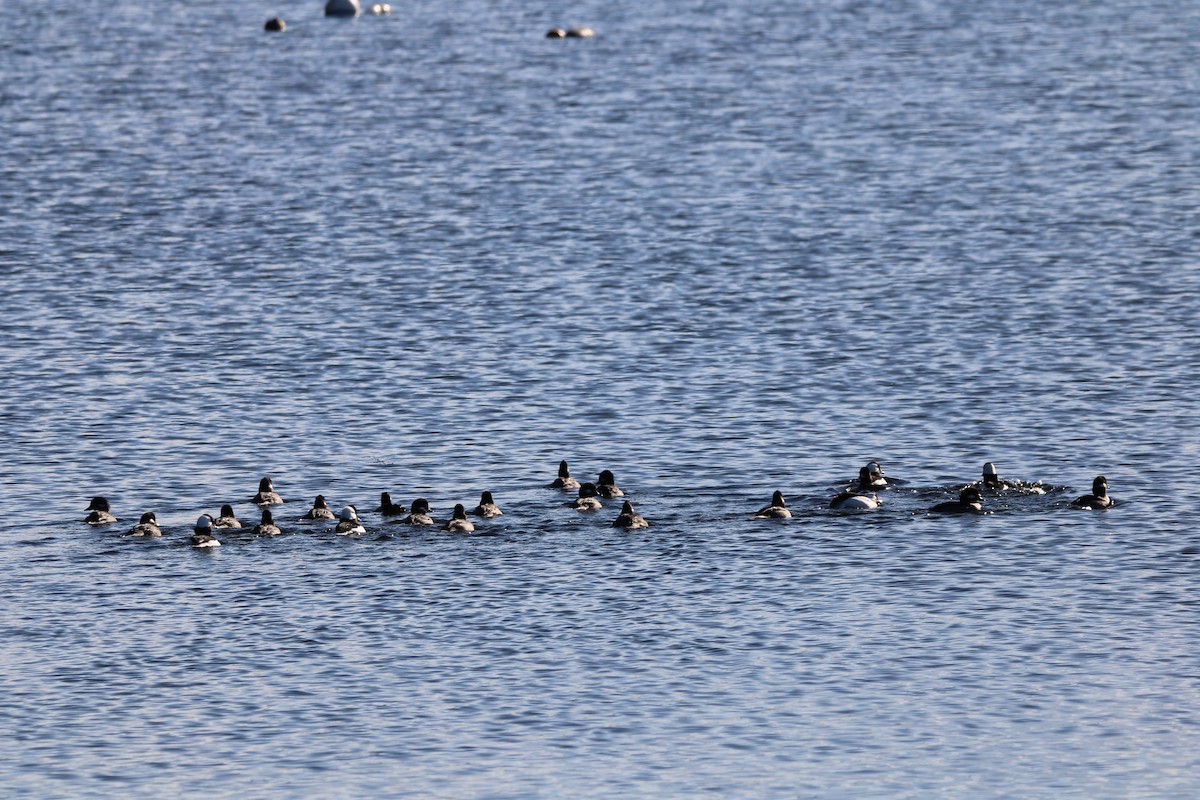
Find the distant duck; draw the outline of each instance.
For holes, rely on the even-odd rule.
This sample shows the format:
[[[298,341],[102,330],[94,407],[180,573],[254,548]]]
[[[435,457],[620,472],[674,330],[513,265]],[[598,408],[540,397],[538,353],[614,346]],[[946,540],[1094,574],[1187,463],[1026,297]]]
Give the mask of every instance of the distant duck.
[[[398,521],[400,524],[419,525],[434,525],[435,522],[430,513],[430,507],[428,501],[424,498],[416,498],[411,505],[411,513],[403,519]]]
[[[469,513],[485,518],[491,518],[504,514],[494,501],[491,491],[482,491],[481,498],[479,504]]]
[[[545,33],[545,38],[565,38],[567,34],[566,30],[561,28],[552,28]]]
[[[390,493],[385,491],[380,494],[380,505],[374,510],[385,516],[397,516],[405,514],[408,510],[401,504],[393,503]]]
[[[328,0],[324,8],[325,16],[340,17],[357,17],[361,12],[361,8],[359,0]]]
[[[262,512],[260,524],[255,527],[252,532],[256,535],[265,536],[276,536],[282,534],[281,529],[277,527],[274,521],[272,513],[269,509],[263,509]]]
[[[548,485],[548,488],[555,488],[565,490],[575,490],[579,488],[580,484],[578,480],[572,477],[566,460],[561,460],[558,470],[558,476],[553,482]]]
[[[978,488],[972,485],[961,490],[958,500],[940,503],[929,509],[929,513],[946,514],[979,514],[983,512],[982,497]]]
[[[267,20],[264,25],[264,30],[270,32],[283,32],[286,28],[286,23],[281,17],[274,17]]]
[[[142,514],[137,525],[130,529],[126,534],[131,536],[154,537],[160,537],[162,533],[158,526],[154,512],[147,512]]]
[[[636,529],[649,527],[647,520],[635,512],[631,502],[626,500],[623,504],[621,513],[612,524],[613,527]]]
[[[260,480],[258,493],[249,501],[257,505],[264,506],[277,504],[281,504],[285,501],[275,490],[271,478],[264,477]]]
[[[875,486],[869,465],[860,468],[858,485],[838,494],[831,500],[829,508],[836,510],[869,510],[878,508],[881,504],[873,490]]]
[[[220,546],[221,544],[212,532],[215,520],[211,515],[206,513],[199,517],[194,527],[194,532],[191,538],[191,543],[193,547],[200,548],[212,548]]]
[[[340,520],[335,529],[335,533],[346,535],[356,535],[366,533],[366,529],[361,524],[357,516],[356,508],[352,505],[348,505],[341,510],[340,515]]]
[[[589,27],[583,26],[572,28],[566,31],[565,36],[567,38],[591,38],[595,36],[595,31]]]
[[[92,525],[99,525],[108,524],[119,521],[110,511],[109,503],[106,498],[99,496],[94,496],[86,510],[90,512],[85,518],[85,522]]]
[[[1106,478],[1102,475],[1096,477],[1093,482],[1092,493],[1081,496],[1072,501],[1071,506],[1080,509],[1103,509],[1111,507],[1114,501],[1108,494],[1108,484]]]
[[[614,476],[612,472],[608,470],[602,470],[598,477],[598,481],[597,490],[600,497],[611,499],[617,497],[624,496],[624,492],[616,485]]]
[[[1028,494],[1045,494],[1047,490],[1039,483],[1031,483],[1020,481],[1007,481],[999,478],[995,465],[991,462],[986,462],[983,466],[980,485],[984,488],[993,492],[1002,492],[1008,490],[1013,490]]]
[[[475,530],[474,524],[467,518],[465,508],[463,504],[456,504],[452,517],[448,522],[444,529],[453,532],[471,532]]]
[[[323,495],[317,495],[314,500],[314,504],[312,508],[301,517],[301,519],[310,520],[332,520],[337,518],[333,511],[329,508]]]
[[[786,506],[785,500],[781,491],[774,491],[770,505],[755,512],[753,518],[791,518],[792,514]]]
[[[876,460],[872,460],[866,465],[870,478],[870,486],[877,489],[885,488],[891,483],[884,473],[880,463]],[[861,481],[861,473],[860,475],[860,483]]]
[[[217,528],[242,529],[242,524],[236,517],[231,505],[227,504],[221,507],[220,514],[213,524],[213,527]]]
[[[578,496],[568,506],[573,508],[578,511],[593,511],[601,509],[602,505],[597,497],[598,494],[596,485],[587,481],[580,486]]]

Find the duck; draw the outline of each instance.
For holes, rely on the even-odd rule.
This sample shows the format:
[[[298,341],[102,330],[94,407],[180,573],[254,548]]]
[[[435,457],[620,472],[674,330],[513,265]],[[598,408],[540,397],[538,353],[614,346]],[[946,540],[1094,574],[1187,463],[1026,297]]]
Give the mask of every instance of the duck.
[[[984,462],[980,483],[981,487],[993,492],[1016,491],[1028,494],[1046,494],[1045,488],[1040,483],[1031,483],[1020,481],[1010,481],[1000,479],[995,466],[993,462]]]
[[[283,498],[275,491],[271,477],[263,477],[260,481],[257,494],[252,498],[250,502],[262,506],[281,504],[284,502]]]
[[[580,486],[579,481],[571,476],[567,461],[561,460],[558,470],[558,477],[548,485],[548,488],[555,488],[565,490],[577,490]]]
[[[995,491],[1001,491],[1008,488],[1008,484],[999,478],[995,465],[991,461],[983,463],[981,483],[985,488]]]
[[[1091,494],[1082,495],[1071,502],[1072,508],[1087,509],[1105,509],[1111,507],[1114,501],[1108,494],[1108,484],[1106,479],[1102,474],[1094,479]]]
[[[565,38],[567,33],[565,29],[556,27],[548,30],[545,35],[545,38]]]
[[[982,502],[982,497],[978,488],[973,485],[963,488],[960,492],[958,500],[940,503],[929,509],[929,513],[946,514],[963,514],[967,513],[976,514],[983,513]]]
[[[264,30],[268,32],[283,32],[286,28],[286,21],[280,17],[273,17],[264,22]]]
[[[193,547],[200,548],[212,548],[220,546],[220,542],[212,532],[215,521],[211,514],[205,513],[198,518],[194,526],[194,532],[191,538],[191,543]]]
[[[301,519],[310,520],[332,520],[338,518],[329,507],[323,495],[317,495],[314,500],[314,504],[312,508],[301,517]]]
[[[874,484],[870,466],[861,467],[857,485],[838,494],[830,500],[829,508],[836,510],[871,510],[880,507],[881,503],[874,493]]]
[[[417,498],[412,502],[410,514],[396,523],[412,525],[434,525],[435,522],[430,513],[430,507],[428,501],[424,498]]]
[[[374,510],[385,516],[397,516],[405,514],[408,510],[401,504],[393,503],[390,493],[385,491],[380,494],[380,505]]]
[[[485,518],[491,518],[503,514],[502,510],[497,506],[490,491],[483,491],[478,505],[469,513]]]
[[[87,524],[96,525],[108,524],[119,521],[110,511],[109,503],[105,497],[95,495],[92,499],[87,509],[88,513],[84,520]]]
[[[790,510],[786,507],[786,503],[781,491],[775,491],[772,496],[770,505],[759,510],[754,514],[753,518],[792,518]]]
[[[600,497],[611,499],[617,497],[624,496],[624,492],[616,485],[613,473],[609,470],[602,470],[598,477],[597,490]]]
[[[471,532],[475,530],[474,524],[467,517],[464,505],[460,503],[455,505],[452,517],[445,526],[445,530],[453,532]]]
[[[238,529],[242,528],[242,524],[236,517],[231,505],[226,504],[221,507],[219,515],[213,524],[213,528],[221,528]]]
[[[595,36],[595,32],[592,28],[584,26],[569,28],[565,33],[565,38],[591,38]]]
[[[335,529],[335,533],[346,535],[356,535],[366,533],[366,529],[361,524],[358,519],[355,506],[348,505],[340,511],[340,520]]]
[[[596,485],[587,481],[579,487],[579,492],[577,498],[567,505],[578,511],[593,511],[601,509],[602,505],[597,496],[598,494]]]
[[[359,0],[328,0],[325,5],[324,10],[325,16],[338,17],[357,17],[361,12],[361,6]]]
[[[274,521],[272,513],[269,509],[263,509],[260,524],[255,527],[252,532],[256,535],[265,536],[276,536],[282,534],[281,529],[277,527]]]
[[[137,525],[130,529],[126,534],[131,536],[158,537],[163,535],[157,524],[155,512],[145,512],[141,516]]]
[[[877,489],[885,488],[892,482],[888,479],[883,471],[880,463],[876,460],[870,460],[866,466],[870,477],[870,486]]]
[[[632,503],[626,499],[623,504],[622,509],[620,514],[612,524],[612,527],[635,529],[649,527],[647,520],[635,512]]]

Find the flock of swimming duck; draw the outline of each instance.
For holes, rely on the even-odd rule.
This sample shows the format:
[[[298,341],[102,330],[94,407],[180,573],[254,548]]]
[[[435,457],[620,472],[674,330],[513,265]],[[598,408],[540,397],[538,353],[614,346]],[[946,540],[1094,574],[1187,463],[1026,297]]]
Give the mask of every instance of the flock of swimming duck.
[[[996,494],[1009,491],[1031,494],[1045,494],[1042,484],[1000,479],[992,461],[984,464],[981,480],[962,489],[957,500],[939,503],[928,510],[934,514],[984,514],[982,489]],[[625,496],[610,470],[601,471],[596,483],[582,482],[571,476],[568,464],[564,459],[559,465],[557,477],[546,488],[577,493],[568,506],[579,512],[593,512],[602,509],[600,498],[610,499]],[[903,482],[886,476],[878,461],[872,461],[860,469],[857,482],[833,497],[829,509],[850,512],[868,511],[882,507],[877,491]],[[220,529],[241,529],[245,527],[235,514],[231,504],[222,505],[219,516],[203,513],[196,522],[191,542],[196,548],[213,548],[221,545],[214,531]],[[343,535],[360,535],[366,533],[354,505],[347,505],[336,515],[322,495],[317,495],[312,507],[299,519],[337,521],[334,531]],[[394,523],[421,526],[435,526],[441,524],[432,517],[429,502],[424,498],[416,498],[409,509],[395,502],[385,490],[375,511],[386,517],[400,517]],[[269,477],[263,477],[250,502],[261,507],[261,519],[251,532],[262,537],[282,534],[269,507],[285,502]],[[465,533],[475,531],[475,526],[468,515],[489,519],[503,514],[489,491],[483,491],[478,506],[468,511],[462,503],[455,505],[451,518],[441,526],[447,531]],[[1105,509],[1113,504],[1105,476],[1094,478],[1092,492],[1074,499],[1070,506],[1081,509]],[[104,525],[118,522],[106,498],[98,495],[91,500],[85,522],[92,525]],[[630,529],[647,528],[649,524],[626,498],[619,515],[612,523],[613,527]],[[781,491],[774,491],[770,504],[754,513],[753,518],[788,518],[792,516]],[[127,536],[156,537],[163,535],[154,512],[145,512]]]

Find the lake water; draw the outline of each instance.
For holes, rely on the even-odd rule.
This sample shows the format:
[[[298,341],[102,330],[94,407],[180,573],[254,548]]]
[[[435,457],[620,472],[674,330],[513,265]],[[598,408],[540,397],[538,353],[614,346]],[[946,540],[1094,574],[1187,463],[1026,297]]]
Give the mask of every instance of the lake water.
[[[1200,374],[1200,7],[1164,1],[656,0],[529,4],[513,0],[395,3],[391,16],[327,21],[319,0],[182,3],[0,1],[0,376],[0,568],[0,780],[6,797],[1194,798],[1200,791],[1196,388]],[[275,509],[284,537],[229,534],[213,554],[187,545],[195,518],[226,503],[253,522],[250,497],[266,474],[290,502]],[[441,518],[488,489],[507,512],[469,536],[389,524],[372,510],[385,489],[404,503],[425,495]],[[563,457],[584,480],[610,468],[652,527],[631,533],[610,527],[619,505],[580,515],[547,485]],[[1049,494],[985,497],[986,516],[929,517],[990,459],[1005,477],[1046,483]],[[831,514],[827,500],[871,458],[905,481],[866,515]],[[316,494],[360,508],[368,534],[351,539],[298,519]],[[1067,508],[1102,473],[1118,504],[1104,513]],[[122,522],[95,529],[81,523],[91,495],[106,495]],[[792,520],[750,519],[778,488],[789,498]],[[151,509],[166,531],[157,541],[120,535]],[[595,39],[545,40],[548,27],[593,26]],[[276,13],[289,23],[282,35],[261,30]]]

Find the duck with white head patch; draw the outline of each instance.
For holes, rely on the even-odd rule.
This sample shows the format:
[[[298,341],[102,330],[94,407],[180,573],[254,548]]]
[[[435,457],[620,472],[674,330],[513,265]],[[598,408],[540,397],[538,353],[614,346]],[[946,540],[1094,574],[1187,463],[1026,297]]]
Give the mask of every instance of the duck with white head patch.
[[[190,541],[193,547],[204,549],[218,547],[221,543],[212,532],[215,520],[210,514],[205,513],[198,518],[194,526],[193,533]]]
[[[366,533],[366,529],[361,524],[358,518],[356,508],[352,505],[348,505],[340,511],[340,520],[335,529],[336,533],[344,535],[360,535]]]
[[[156,516],[154,512],[147,512],[142,514],[137,525],[136,525],[127,532],[127,535],[145,537],[158,537],[163,534],[157,524]]]
[[[831,499],[829,506],[830,509],[842,511],[853,511],[872,510],[880,507],[881,503],[874,492],[875,485],[869,465],[860,468],[859,479],[857,485],[840,493]]]

